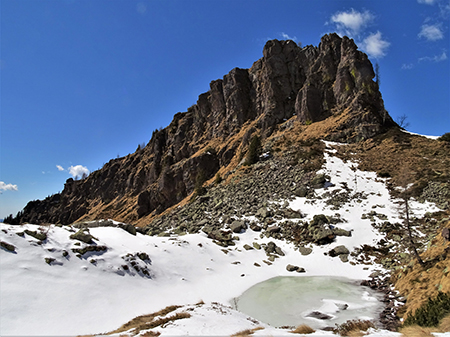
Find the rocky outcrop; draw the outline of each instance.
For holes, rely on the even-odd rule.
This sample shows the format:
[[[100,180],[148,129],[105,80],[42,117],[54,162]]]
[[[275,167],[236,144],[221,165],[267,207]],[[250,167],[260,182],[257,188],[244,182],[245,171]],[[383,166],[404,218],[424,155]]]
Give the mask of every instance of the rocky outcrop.
[[[185,112],[176,114],[169,126],[160,130],[155,130],[149,143],[126,157],[114,159],[86,178],[78,181],[68,179],[62,192],[45,199],[30,202],[15,220],[19,222],[41,223],[46,222],[67,224],[82,220],[109,218],[135,224],[149,216],[159,214],[184,199],[193,192],[197,183],[212,178],[220,168],[227,167],[235,156],[239,156],[254,132],[266,139],[285,121],[291,119],[306,124],[325,120],[329,117],[340,118],[325,129],[324,138],[352,142],[373,136],[395,124],[386,112],[377,84],[373,80],[375,75],[371,64],[366,55],[358,50],[353,40],[332,33],[323,37],[318,47],[310,46],[302,48],[292,41],[268,40],[263,51],[263,57],[249,69],[236,68],[220,79],[211,82],[209,91],[200,95],[197,102]],[[305,195],[307,191],[303,188],[298,188],[297,194]]]

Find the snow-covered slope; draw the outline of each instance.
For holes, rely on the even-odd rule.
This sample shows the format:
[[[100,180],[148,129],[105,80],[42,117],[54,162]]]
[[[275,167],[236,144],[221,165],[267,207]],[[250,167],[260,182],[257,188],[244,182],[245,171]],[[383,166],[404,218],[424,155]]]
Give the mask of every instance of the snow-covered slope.
[[[1,241],[14,246],[14,252],[2,247],[0,253],[1,272],[0,277],[1,314],[0,335],[69,335],[106,332],[113,330],[134,317],[158,311],[169,305],[182,305],[181,312],[188,309],[192,317],[175,321],[165,327],[154,328],[164,335],[227,335],[259,326],[265,328],[254,332],[255,335],[271,335],[289,334],[287,329],[276,329],[231,309],[230,302],[253,285],[276,276],[312,276],[321,275],[340,276],[357,280],[366,279],[373,271],[382,269],[378,264],[367,265],[343,262],[338,258],[323,254],[340,245],[344,245],[350,250],[363,244],[373,245],[383,237],[363,215],[374,210],[385,215],[392,222],[399,222],[397,205],[390,198],[384,182],[373,173],[359,171],[354,163],[345,163],[333,155],[333,151],[329,149],[322,171],[331,177],[331,186],[316,191],[318,199],[297,198],[289,204],[292,209],[301,211],[309,221],[316,214],[334,215],[338,212],[345,221],[337,226],[353,232],[351,237],[338,236],[330,245],[314,246],[311,254],[302,256],[292,243],[265,237],[249,229],[240,234],[236,246],[225,248],[216,245],[203,233],[172,237],[153,237],[140,234],[133,235],[120,228],[109,227],[89,228],[98,250],[80,254],[79,250],[88,245],[69,237],[78,230],[68,226],[41,227],[34,225],[13,226],[1,224]],[[337,210],[327,204],[324,195],[342,187],[344,182],[353,193],[360,192],[365,197],[346,202]],[[244,244],[260,243],[274,242],[286,254],[269,264],[262,262],[268,258],[263,249],[245,250]],[[435,209],[431,204],[412,203],[416,216]],[[46,233],[48,239],[41,241],[24,232],[26,230]],[[287,264],[303,267],[307,272],[300,274],[287,271]],[[317,332],[316,335],[329,335],[329,332]],[[376,332],[379,336],[392,333]],[[206,304],[194,305],[202,300]]]

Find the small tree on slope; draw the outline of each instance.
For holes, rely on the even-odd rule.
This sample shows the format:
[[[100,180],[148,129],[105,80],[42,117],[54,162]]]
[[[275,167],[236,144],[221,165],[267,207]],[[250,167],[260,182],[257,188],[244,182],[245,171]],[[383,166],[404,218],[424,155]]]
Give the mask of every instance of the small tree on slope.
[[[407,239],[409,243],[410,248],[414,256],[418,262],[422,267],[426,265],[420,256],[417,250],[417,246],[413,238],[412,229],[412,225],[410,203],[412,193],[411,188],[413,184],[414,173],[411,171],[407,165],[403,165],[400,171],[398,179],[398,184],[399,186],[397,192],[398,196],[401,200],[401,207],[403,215],[404,226],[407,232]]]

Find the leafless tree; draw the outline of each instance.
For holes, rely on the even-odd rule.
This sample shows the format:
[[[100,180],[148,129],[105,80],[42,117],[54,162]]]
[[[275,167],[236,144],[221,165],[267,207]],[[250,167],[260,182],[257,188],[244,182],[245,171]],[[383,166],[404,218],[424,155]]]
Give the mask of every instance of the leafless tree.
[[[408,165],[402,165],[398,178],[398,196],[401,200],[401,208],[403,215],[403,219],[404,227],[407,233],[407,239],[409,243],[410,248],[414,256],[420,265],[423,266],[425,265],[417,250],[417,245],[414,240],[412,230],[412,224],[411,215],[410,202],[412,195],[412,188],[414,176],[414,172],[411,171]]]

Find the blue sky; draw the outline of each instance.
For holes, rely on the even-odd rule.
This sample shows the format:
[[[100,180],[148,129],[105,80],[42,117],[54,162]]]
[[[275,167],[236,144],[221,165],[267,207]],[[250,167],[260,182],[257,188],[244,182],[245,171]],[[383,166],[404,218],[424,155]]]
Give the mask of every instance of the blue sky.
[[[248,68],[261,57],[264,44],[268,39],[292,39],[304,45],[318,45],[322,35],[332,32],[350,36],[380,69],[381,89],[386,108],[395,119],[402,115],[408,116],[409,131],[429,135],[440,135],[450,131],[450,0],[323,0],[234,0],[228,1],[208,0],[1,0],[1,44],[0,67],[1,82],[0,157],[0,217],[19,212],[29,200],[40,199],[62,190],[66,178],[94,171],[113,158],[134,152],[139,144],[148,142],[154,129],[167,126],[175,113],[183,111],[196,102],[198,95],[208,90],[211,81],[222,77],[235,67]]]

